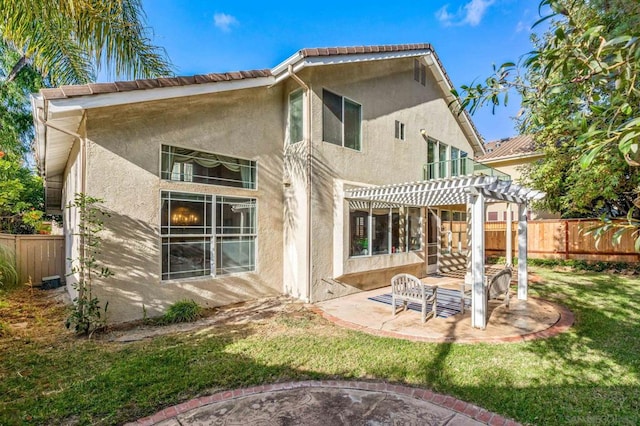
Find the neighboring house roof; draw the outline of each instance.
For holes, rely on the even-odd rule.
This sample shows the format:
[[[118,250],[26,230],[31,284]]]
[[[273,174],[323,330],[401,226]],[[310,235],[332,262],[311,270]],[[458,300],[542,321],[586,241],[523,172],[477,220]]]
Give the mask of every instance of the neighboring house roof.
[[[532,157],[541,155],[535,145],[535,141],[531,135],[517,135],[519,136],[492,141],[485,144],[485,148],[486,154],[478,157],[474,160],[484,163],[489,163],[511,159]]]
[[[451,92],[453,85],[431,45],[427,43],[417,44],[323,48],[306,48],[299,51],[272,69],[217,73],[184,77],[174,77],[65,86],[43,90],[32,96],[32,109],[36,131],[36,159],[47,184],[57,182],[52,193],[58,193],[68,156],[84,116],[84,111],[93,108],[121,105],[259,87],[268,87],[285,80],[306,67],[363,62],[403,58],[422,58],[441,89],[448,104],[455,103],[456,98]],[[473,147],[476,155],[484,153],[483,140],[466,111],[455,115],[461,128]]]

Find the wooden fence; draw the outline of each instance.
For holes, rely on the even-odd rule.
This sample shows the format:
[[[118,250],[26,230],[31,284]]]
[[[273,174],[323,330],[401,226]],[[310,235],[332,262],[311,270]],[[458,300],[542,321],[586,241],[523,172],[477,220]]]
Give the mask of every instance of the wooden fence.
[[[20,235],[0,234],[0,245],[7,247],[15,255],[16,267],[19,277],[19,281],[23,283],[30,281],[35,285],[41,283],[43,277],[59,275],[63,281],[65,277],[65,243],[64,236],[56,235]]]
[[[597,244],[594,236],[585,232],[602,224],[598,219],[558,219],[552,220],[528,221],[528,230],[527,249],[529,258],[566,259],[576,259],[592,261],[640,262],[640,255],[634,249],[635,240],[629,232],[624,234],[619,245],[613,245],[612,238],[614,231],[610,231],[603,235]],[[487,255],[505,255],[506,239],[506,222],[486,222],[485,227],[485,251]],[[513,238],[514,256],[517,256],[517,222],[513,222]]]

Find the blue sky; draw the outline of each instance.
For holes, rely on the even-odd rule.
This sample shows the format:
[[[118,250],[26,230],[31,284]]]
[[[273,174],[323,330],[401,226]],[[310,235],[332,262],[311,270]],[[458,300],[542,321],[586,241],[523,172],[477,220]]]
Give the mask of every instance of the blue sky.
[[[188,75],[241,70],[271,68],[302,48],[362,45],[399,44],[427,42],[433,44],[456,88],[488,75],[493,63],[500,64],[509,60],[516,61],[532,48],[529,42],[531,25],[538,19],[537,0],[502,0],[342,1],[326,0],[315,2],[255,2],[251,1],[225,2],[209,0],[143,0],[148,25],[153,29],[153,43],[165,47],[179,75]],[[489,108],[476,113],[473,119],[483,137],[488,141],[517,134],[511,118],[518,112],[519,105],[515,97],[507,108],[501,108],[493,116]]]

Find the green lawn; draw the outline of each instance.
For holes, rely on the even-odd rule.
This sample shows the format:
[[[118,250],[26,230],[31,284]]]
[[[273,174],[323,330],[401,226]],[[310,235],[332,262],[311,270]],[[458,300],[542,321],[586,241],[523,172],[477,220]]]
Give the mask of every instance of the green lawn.
[[[277,315],[257,323],[213,328],[204,332],[168,336],[142,342],[125,344],[80,340],[61,333],[42,336],[0,338],[0,424],[58,424],[63,422],[85,424],[117,424],[151,414],[167,406],[220,390],[283,381],[331,378],[386,381],[428,388],[460,398],[524,423],[537,424],[587,424],[640,425],[640,279],[599,273],[560,272],[539,268],[532,268],[543,282],[531,284],[530,294],[563,303],[576,314],[576,324],[569,332],[550,339],[517,344],[439,344],[417,343],[378,337],[342,329],[307,311]],[[0,315],[8,309],[6,302],[0,309]]]

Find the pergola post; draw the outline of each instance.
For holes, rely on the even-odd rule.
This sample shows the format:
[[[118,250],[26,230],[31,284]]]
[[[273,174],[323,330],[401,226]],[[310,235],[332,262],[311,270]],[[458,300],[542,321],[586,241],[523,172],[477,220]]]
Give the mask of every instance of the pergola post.
[[[527,300],[528,286],[527,254],[527,205],[522,203],[518,205],[518,283],[517,296],[519,300]]]
[[[472,260],[472,295],[471,300],[472,318],[472,327],[484,329],[486,327],[487,307],[487,299],[485,294],[484,281],[484,246],[485,242],[484,233],[485,199],[481,193],[471,194],[472,213],[471,216],[471,238],[472,242],[471,246]]]
[[[513,265],[513,249],[512,218],[512,208],[511,203],[507,203],[506,220],[506,265]]]

